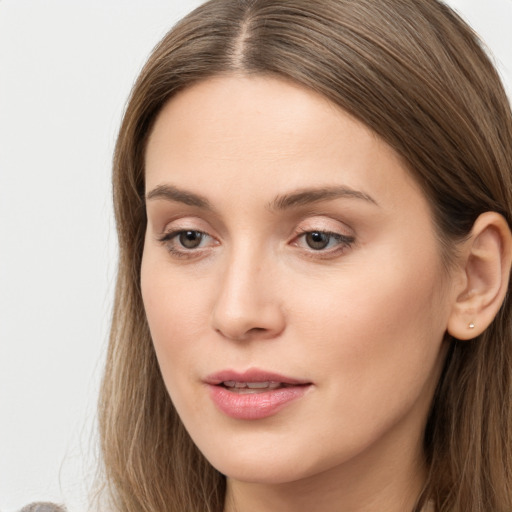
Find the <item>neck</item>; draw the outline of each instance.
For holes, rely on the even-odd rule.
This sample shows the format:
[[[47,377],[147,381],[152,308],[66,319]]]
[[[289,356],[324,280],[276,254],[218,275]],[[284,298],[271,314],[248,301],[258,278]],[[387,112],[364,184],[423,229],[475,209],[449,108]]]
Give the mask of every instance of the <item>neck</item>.
[[[405,480],[395,475],[395,481],[375,486],[370,489],[359,482],[350,482],[354,485],[348,485],[347,481],[341,483],[325,475],[325,480],[319,485],[316,479],[304,479],[298,482],[281,484],[258,484],[228,481],[226,503],[224,512],[260,512],[268,510],[275,512],[309,512],[313,510],[320,512],[396,512],[413,511],[417,498],[421,491],[423,481],[411,482],[409,477]]]
[[[275,484],[271,485],[228,482],[228,490],[224,512],[260,512],[270,510],[274,512],[309,512],[313,510],[320,512],[412,512],[421,489],[422,482],[414,486],[409,480],[406,485],[398,480],[391,485],[373,488],[370,492],[362,492],[362,486],[356,484],[352,489],[328,479],[320,486],[308,479],[292,484]]]

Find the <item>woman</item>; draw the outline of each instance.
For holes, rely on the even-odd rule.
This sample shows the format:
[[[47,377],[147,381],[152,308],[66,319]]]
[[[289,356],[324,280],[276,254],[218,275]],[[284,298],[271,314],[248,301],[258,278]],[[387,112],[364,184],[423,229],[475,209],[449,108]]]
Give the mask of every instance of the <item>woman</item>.
[[[289,0],[212,0],[184,18],[155,49],[134,87],[118,139],[114,169],[114,198],[120,246],[120,262],[111,339],[100,405],[100,425],[106,480],[115,511],[303,511],[511,511],[512,507],[510,299],[507,295],[512,255],[512,114],[497,74],[470,29],[446,6],[434,0]]]

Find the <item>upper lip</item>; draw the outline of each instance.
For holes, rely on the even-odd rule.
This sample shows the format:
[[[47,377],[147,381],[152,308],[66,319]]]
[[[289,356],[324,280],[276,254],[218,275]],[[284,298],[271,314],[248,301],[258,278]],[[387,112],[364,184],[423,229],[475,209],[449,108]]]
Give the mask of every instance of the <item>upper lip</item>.
[[[217,385],[227,381],[244,382],[278,382],[291,385],[300,385],[311,384],[311,382],[303,379],[299,379],[282,375],[277,373],[267,371],[255,368],[244,371],[238,371],[230,369],[222,370],[207,376],[204,380],[206,384]]]

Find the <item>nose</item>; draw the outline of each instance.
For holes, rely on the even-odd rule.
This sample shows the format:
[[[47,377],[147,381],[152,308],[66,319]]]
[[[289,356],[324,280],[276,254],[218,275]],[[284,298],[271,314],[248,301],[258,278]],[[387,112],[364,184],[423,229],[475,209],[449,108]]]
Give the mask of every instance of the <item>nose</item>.
[[[212,314],[212,326],[215,331],[225,338],[232,340],[269,339],[275,338],[284,331],[286,325],[283,304],[283,297],[279,296],[276,279],[275,266],[265,262],[254,254],[238,254],[233,255],[227,262],[224,270],[219,277],[217,292]]]

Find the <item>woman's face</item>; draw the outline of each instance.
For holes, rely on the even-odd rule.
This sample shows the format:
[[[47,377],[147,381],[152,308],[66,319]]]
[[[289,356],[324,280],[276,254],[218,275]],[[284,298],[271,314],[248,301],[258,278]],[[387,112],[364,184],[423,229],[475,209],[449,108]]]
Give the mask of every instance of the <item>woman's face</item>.
[[[443,264],[427,200],[396,153],[366,127],[314,92],[274,78],[229,76],[207,80],[178,94],[160,113],[149,140],[146,158],[146,193],[148,221],[142,266],[142,293],[154,345],[166,387],[183,422],[197,446],[216,468],[236,481],[282,483],[351,468],[369,472],[384,462],[387,472],[421,463],[421,437],[444,355],[442,342],[455,292]]]

